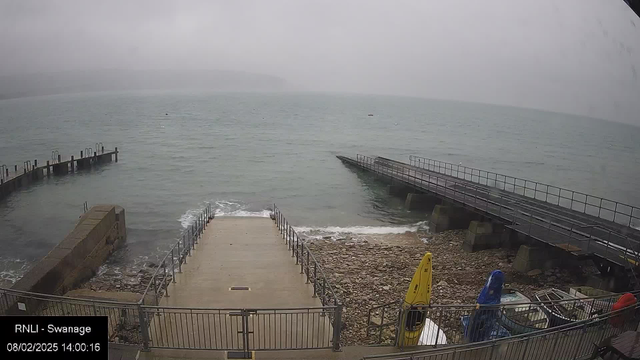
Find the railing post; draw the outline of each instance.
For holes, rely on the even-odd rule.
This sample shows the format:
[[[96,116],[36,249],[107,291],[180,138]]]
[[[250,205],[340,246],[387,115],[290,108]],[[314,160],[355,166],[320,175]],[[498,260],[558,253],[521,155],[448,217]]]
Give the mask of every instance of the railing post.
[[[301,269],[300,270],[300,274],[304,274],[304,244],[303,242],[301,248],[300,261],[300,265]]]
[[[582,346],[581,347],[583,340],[584,336],[587,330],[587,324],[586,322],[583,326],[581,333],[580,338],[576,347],[576,350],[574,354],[573,359],[577,359],[578,357],[579,351]]]
[[[147,319],[144,313],[144,309],[141,304],[138,304],[138,311],[139,323],[141,331],[143,351],[149,351],[149,339],[148,326]],[[141,302],[144,302],[144,299],[142,299]]]
[[[340,346],[340,339],[341,327],[342,319],[341,321],[342,310],[342,306],[341,304],[336,306],[335,311],[334,317],[333,332],[333,346],[332,350],[335,351],[341,351]]]
[[[155,305],[158,306],[159,304],[158,295],[156,279],[155,274],[152,278],[153,286],[154,300],[155,298]]]
[[[293,236],[294,238],[292,242],[290,247],[291,251],[291,257],[294,257],[295,255],[295,246],[298,240],[298,235],[294,232]]]
[[[313,296],[311,297],[316,298],[317,296],[317,262],[314,262],[314,266],[313,283]]]
[[[181,268],[182,260],[182,254],[180,250],[180,242],[179,240],[177,244],[178,256],[178,270],[180,274],[182,272]],[[183,240],[184,238],[184,233],[183,235]]]
[[[175,283],[175,267],[174,252],[174,248],[172,248],[171,253],[172,272],[172,282]]]
[[[326,279],[327,278],[323,277],[322,291],[321,302],[323,305],[324,307],[326,300]]]
[[[308,249],[307,250],[306,267],[306,281],[307,285],[309,283],[309,279],[310,271],[309,267],[310,253]]]
[[[163,277],[161,285],[161,292],[164,287],[165,295],[167,297],[169,297],[168,289],[168,285],[166,285],[165,283],[167,274],[166,264],[163,261]],[[166,286],[166,288],[165,289],[165,284]]]

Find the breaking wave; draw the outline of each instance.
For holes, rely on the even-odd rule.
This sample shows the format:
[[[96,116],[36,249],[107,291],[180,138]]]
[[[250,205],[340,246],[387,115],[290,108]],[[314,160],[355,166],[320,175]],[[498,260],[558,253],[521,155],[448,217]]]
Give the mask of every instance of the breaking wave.
[[[212,203],[212,207],[214,211],[215,216],[252,217],[270,217],[271,209],[252,209],[250,205],[232,200],[220,200]],[[181,224],[183,228],[187,228],[195,219],[202,210],[202,208],[192,209],[186,211],[178,220]]]
[[[374,235],[397,234],[402,234],[408,232],[415,232],[419,230],[423,231],[427,231],[429,228],[426,221],[413,224],[393,226],[361,226],[339,227],[334,226],[324,227],[294,227],[297,233],[302,236],[309,239],[317,239],[330,237],[336,239],[348,234],[357,235]]]

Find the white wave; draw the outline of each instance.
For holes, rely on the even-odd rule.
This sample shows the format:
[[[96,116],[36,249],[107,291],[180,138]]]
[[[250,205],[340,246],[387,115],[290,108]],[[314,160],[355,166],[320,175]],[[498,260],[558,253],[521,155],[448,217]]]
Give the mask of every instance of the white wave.
[[[247,217],[270,217],[270,210],[265,209],[258,211],[247,211],[248,205],[237,202],[233,200],[230,201],[224,200],[220,201],[216,201],[214,206],[215,212],[215,216],[224,216]]]
[[[220,212],[216,211],[216,216],[226,216],[247,217],[270,217],[271,210],[264,210],[255,212],[239,210],[238,211],[234,211],[229,213]]]
[[[308,236],[312,238],[320,236],[319,234],[361,234],[365,235],[374,234],[402,234],[406,232],[414,232],[418,230],[427,230],[428,227],[425,221],[410,225],[396,226],[362,226],[340,227],[331,226],[329,227],[294,227],[295,231],[301,234],[316,234],[316,236]]]
[[[201,213],[202,209],[190,209],[192,210],[187,210],[178,220],[185,229],[190,226],[192,222],[196,219],[199,214]]]
[[[270,217],[271,210],[265,209],[257,211],[252,211],[248,210],[249,205],[233,200],[219,200],[212,204],[215,216],[222,217],[222,216],[229,217]],[[191,209],[186,211],[178,220],[181,224],[183,228],[187,228],[197,217],[202,212],[202,207],[197,209]]]
[[[6,283],[15,284],[27,271],[31,265],[30,263],[22,259],[8,259],[0,259],[0,268],[3,268],[0,272],[0,283]]]

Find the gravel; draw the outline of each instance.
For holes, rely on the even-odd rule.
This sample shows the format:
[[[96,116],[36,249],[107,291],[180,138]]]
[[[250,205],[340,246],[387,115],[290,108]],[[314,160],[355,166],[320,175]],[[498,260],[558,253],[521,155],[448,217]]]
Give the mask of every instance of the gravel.
[[[571,269],[551,269],[533,272],[533,276],[516,272],[511,266],[518,249],[494,249],[468,253],[461,249],[466,230],[454,230],[435,234],[418,232],[390,235],[347,235],[336,240],[328,239],[308,241],[309,247],[321,264],[330,283],[334,285],[337,297],[344,303],[342,340],[345,345],[359,345],[371,343],[371,339],[367,337],[366,332],[368,310],[374,306],[402,300],[416,268],[424,254],[429,250],[433,255],[433,281],[432,304],[473,304],[491,271],[497,269],[505,272],[505,285],[516,289],[531,298],[534,291],[554,287],[567,290],[569,286],[584,283],[586,276],[596,270],[592,266],[578,267]],[[394,334],[386,333],[382,338],[389,341]]]

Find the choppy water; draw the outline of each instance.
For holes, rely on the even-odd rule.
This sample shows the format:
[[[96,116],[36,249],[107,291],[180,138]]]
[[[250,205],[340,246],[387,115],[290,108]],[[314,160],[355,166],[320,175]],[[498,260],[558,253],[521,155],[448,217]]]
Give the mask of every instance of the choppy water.
[[[320,228],[331,231],[386,232],[413,230],[425,216],[404,211],[401,202],[388,198],[383,187],[370,177],[346,168],[334,155],[363,153],[407,160],[410,153],[546,182],[640,206],[638,180],[640,173],[640,128],[576,116],[525,109],[455,102],[395,97],[317,94],[230,94],[195,92],[154,92],[148,91],[81,94],[16,99],[0,101],[0,164],[21,164],[26,160],[46,161],[54,149],[67,157],[101,141],[108,149],[119,146],[121,162],[59,178],[51,178],[0,201],[0,271],[3,278],[14,279],[45,254],[72,229],[85,203],[116,203],[126,208],[129,242],[117,261],[129,265],[165,251],[198,208],[208,201],[215,203],[218,214],[268,216],[265,210],[275,201],[292,223],[309,231]]]

